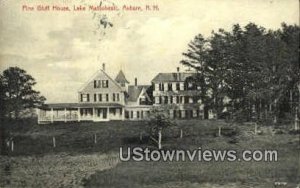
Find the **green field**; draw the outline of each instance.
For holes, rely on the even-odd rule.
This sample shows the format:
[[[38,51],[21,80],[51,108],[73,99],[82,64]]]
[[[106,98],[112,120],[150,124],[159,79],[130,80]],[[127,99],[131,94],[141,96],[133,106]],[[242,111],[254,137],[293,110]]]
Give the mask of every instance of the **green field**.
[[[79,187],[83,186],[90,187],[195,187],[274,187],[274,182],[288,182],[284,187],[296,187],[300,180],[299,135],[289,134],[287,128],[282,128],[280,134],[272,134],[272,127],[260,127],[262,135],[254,135],[254,126],[249,124],[236,124],[213,120],[209,121],[192,120],[188,121],[177,121],[177,125],[163,131],[163,149],[196,149],[200,147],[204,149],[234,149],[240,152],[246,149],[266,149],[278,151],[278,162],[199,162],[195,161],[189,162],[119,162],[118,157],[119,147],[130,147],[137,146],[153,148],[157,147],[147,134],[149,129],[145,122],[132,122],[82,123],[61,123],[49,125],[36,125],[33,121],[13,122],[5,122],[5,134],[14,139],[14,151],[7,150],[8,155],[0,157],[1,167],[0,187]],[[218,136],[218,126],[222,126],[222,137]],[[183,132],[183,138],[179,137],[181,128]],[[53,137],[55,137],[56,147],[53,147]],[[143,139],[139,140],[142,132]]]

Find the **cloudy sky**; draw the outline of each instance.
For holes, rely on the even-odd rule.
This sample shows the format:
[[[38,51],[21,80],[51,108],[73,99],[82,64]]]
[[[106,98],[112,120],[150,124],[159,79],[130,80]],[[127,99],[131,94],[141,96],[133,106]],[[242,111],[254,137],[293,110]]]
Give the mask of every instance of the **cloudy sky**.
[[[106,62],[106,71],[114,77],[121,68],[124,72],[128,79],[133,83],[133,79],[137,76],[139,84],[149,84],[151,79],[159,72],[170,72],[175,71],[182,57],[182,53],[187,49],[187,44],[199,33],[209,37],[212,30],[223,28],[229,30],[235,22],[244,25],[253,22],[269,29],[278,29],[282,22],[299,25],[299,0],[293,0],[112,0],[103,2],[108,5],[113,2],[121,8],[125,5],[158,5],[161,10],[148,12],[130,12],[126,11],[106,12],[108,19],[115,25],[108,29],[98,28],[100,13],[95,14],[91,11],[79,12],[36,12],[22,11],[22,5],[70,5],[96,5],[100,3],[95,0],[0,0],[0,72],[11,66],[18,66],[25,70],[37,80],[36,88],[47,98],[47,102],[77,102],[77,90],[94,74],[96,70],[101,68],[101,63]]]

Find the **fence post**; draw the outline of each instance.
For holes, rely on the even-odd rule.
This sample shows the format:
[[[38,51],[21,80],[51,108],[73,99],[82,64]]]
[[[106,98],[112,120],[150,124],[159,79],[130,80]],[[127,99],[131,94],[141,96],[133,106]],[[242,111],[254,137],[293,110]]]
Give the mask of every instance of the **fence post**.
[[[299,129],[298,120],[299,122],[298,113],[298,107],[296,107],[295,118],[295,130],[298,130]]]
[[[143,139],[143,133],[141,131],[140,136],[140,141],[144,140]]]
[[[13,153],[14,149],[14,142],[15,141],[11,140],[11,150]]]
[[[255,123],[255,129],[254,132],[256,136],[257,134],[257,123]]]
[[[180,138],[183,138],[183,131],[184,130],[180,129]]]
[[[56,145],[56,140],[54,136],[52,140],[53,142],[53,146],[55,149]]]
[[[97,144],[97,136],[98,135],[94,134],[94,144]]]
[[[220,138],[221,134],[221,126],[219,126],[218,135]]]

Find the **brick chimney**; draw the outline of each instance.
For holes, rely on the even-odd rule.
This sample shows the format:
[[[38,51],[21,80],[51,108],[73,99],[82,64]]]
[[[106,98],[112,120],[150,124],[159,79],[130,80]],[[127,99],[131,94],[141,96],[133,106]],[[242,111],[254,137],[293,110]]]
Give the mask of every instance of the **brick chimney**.
[[[137,78],[135,78],[135,86],[137,86]]]
[[[180,78],[180,69],[181,68],[177,67],[177,79],[179,82]]]

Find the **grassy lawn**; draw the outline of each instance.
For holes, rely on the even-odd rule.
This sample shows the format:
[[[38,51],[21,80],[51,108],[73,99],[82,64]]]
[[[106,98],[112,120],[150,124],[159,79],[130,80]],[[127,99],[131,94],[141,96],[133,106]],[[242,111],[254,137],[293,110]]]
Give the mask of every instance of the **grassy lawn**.
[[[234,149],[240,152],[246,149],[266,149],[278,151],[278,162],[199,162],[195,161],[189,162],[120,162],[117,158],[119,147],[129,147],[138,146],[155,148],[154,144],[147,136],[144,122],[73,123],[66,124],[62,123],[50,125],[37,125],[30,121],[6,123],[9,131],[14,140],[15,147],[13,152],[9,151],[8,156],[0,156],[0,176],[0,187],[18,187],[22,186],[33,187],[73,186],[100,187],[154,187],[255,187],[274,187],[274,182],[287,182],[286,187],[295,187],[300,181],[299,135],[294,135],[286,133],[280,134],[271,134],[271,127],[262,127],[263,135],[253,135],[254,127],[250,125],[232,124],[221,121],[206,121],[192,120],[190,121],[177,121],[178,126],[163,131],[163,149],[196,149],[200,147],[204,149]],[[223,127],[222,136],[217,137],[219,125]],[[54,149],[52,141],[54,136],[56,140],[56,146]],[[143,142],[138,138],[143,131]],[[93,143],[95,134],[97,135],[97,143]],[[181,128],[183,132],[183,138],[179,137]]]

